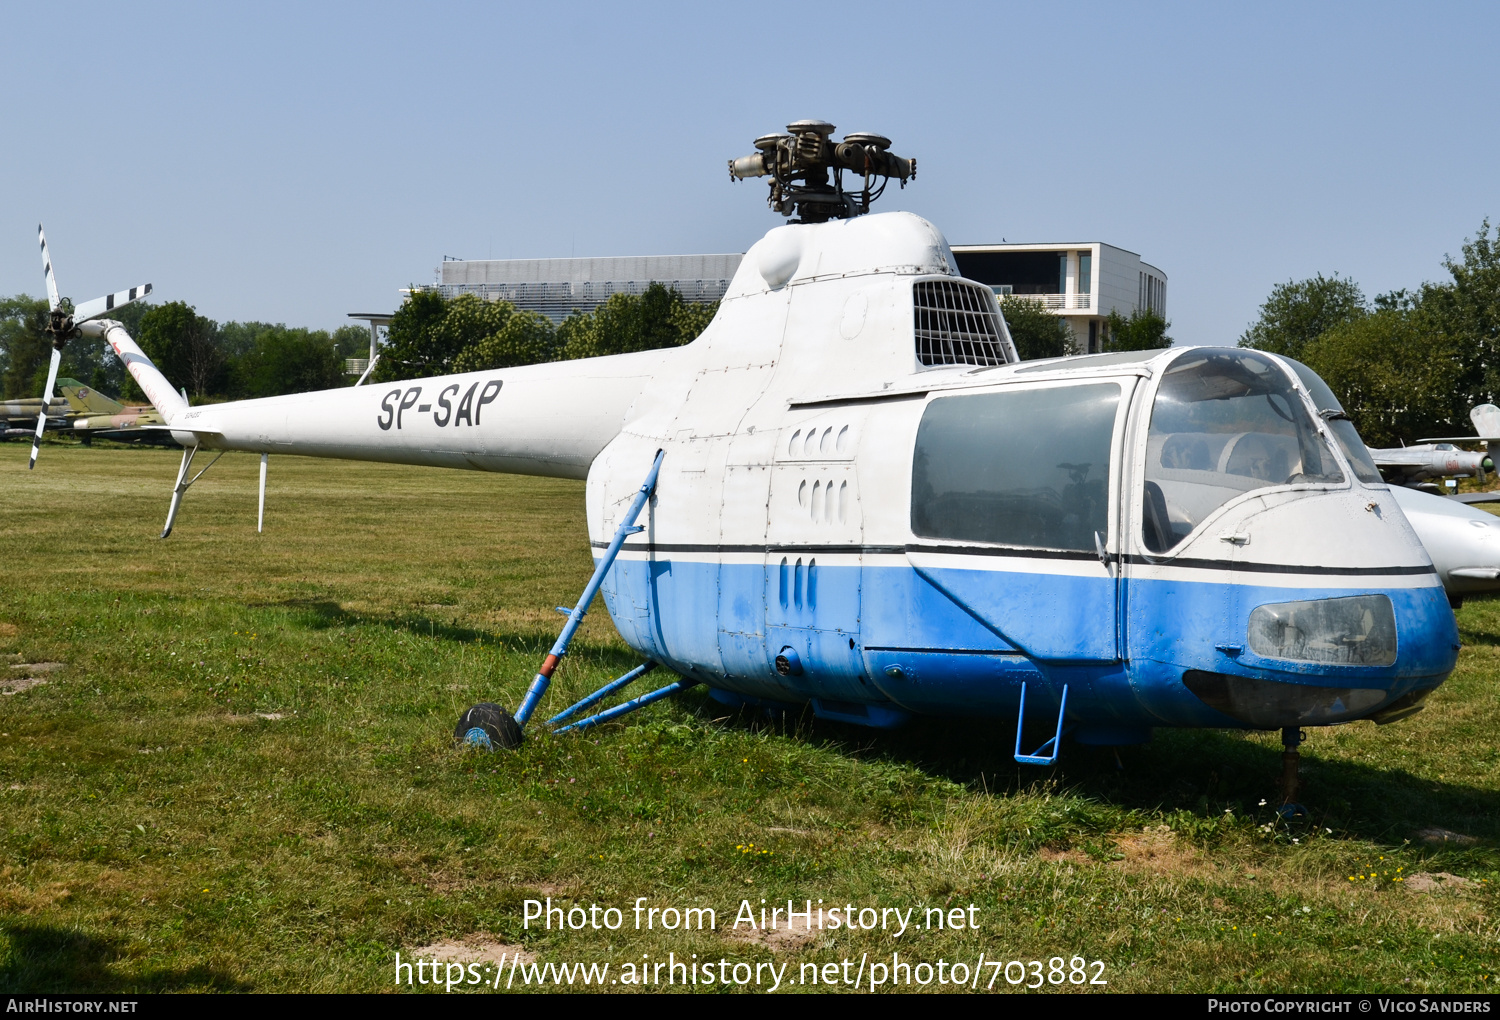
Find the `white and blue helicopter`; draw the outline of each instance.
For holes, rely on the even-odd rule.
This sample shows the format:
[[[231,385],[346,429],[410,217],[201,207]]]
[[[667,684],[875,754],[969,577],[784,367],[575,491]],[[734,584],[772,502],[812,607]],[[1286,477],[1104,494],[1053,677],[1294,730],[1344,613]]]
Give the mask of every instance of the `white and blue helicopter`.
[[[911,213],[865,214],[890,178],[905,184],[916,169],[877,134],[834,135],[829,123],[804,120],[756,141],[756,154],[730,162],[733,177],[771,177],[771,206],[790,218],[750,248],[707,330],[687,347],[190,408],[117,322],[60,323],[58,335],[104,336],[185,448],[163,537],[170,532],[199,450],[261,452],[272,452],[586,479],[587,520],[598,569],[516,712],[488,703],[465,712],[456,735],[486,745],[517,745],[595,592],[644,664],[548,721],[565,729],[594,725],[699,683],[726,703],[808,707],[819,717],[885,728],[914,715],[989,717],[1014,730],[1017,761],[1052,764],[1066,732],[1083,744],[1143,743],[1157,726],[1281,729],[1293,770],[1302,727],[1405,718],[1450,674],[1461,642],[1436,567],[1325,383],[1298,362],[1250,350],[1188,347],[1020,363],[992,291],[960,277],[947,242],[934,225]],[[580,713],[659,665],[678,676],[661,689],[571,723]],[[1027,719],[1051,736],[1032,751],[1022,745]]]

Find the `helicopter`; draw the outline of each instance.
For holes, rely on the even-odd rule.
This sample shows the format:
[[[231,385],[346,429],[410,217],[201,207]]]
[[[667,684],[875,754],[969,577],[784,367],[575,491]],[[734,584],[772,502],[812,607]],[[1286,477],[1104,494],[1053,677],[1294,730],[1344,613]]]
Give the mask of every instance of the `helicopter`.
[[[818,717],[880,728],[920,715],[984,717],[1013,730],[1017,762],[1054,764],[1066,734],[1081,745],[1143,744],[1159,726],[1281,730],[1289,803],[1303,727],[1409,717],[1454,668],[1460,641],[1441,577],[1353,427],[1314,372],[1287,358],[1239,348],[1185,347],[1021,362],[992,290],[962,278],[942,232],[914,213],[869,211],[888,183],[913,180],[917,162],[892,154],[889,139],[808,119],[756,140],[756,153],[729,162],[732,179],[770,177],[770,207],[788,219],[750,247],[709,325],[695,342],[677,348],[190,407],[117,322],[95,319],[72,328],[110,343],[184,450],[162,537],[170,534],[199,451],[261,453],[275,452],[583,479],[595,573],[517,709],[480,703],[460,717],[455,736],[483,746],[517,746],[596,592],[642,665],[547,720],[560,731],[596,725],[698,684],[724,704],[810,709]],[[577,716],[658,667],[677,675],[670,684],[581,719]],[[1025,751],[1026,732],[1048,738]]]

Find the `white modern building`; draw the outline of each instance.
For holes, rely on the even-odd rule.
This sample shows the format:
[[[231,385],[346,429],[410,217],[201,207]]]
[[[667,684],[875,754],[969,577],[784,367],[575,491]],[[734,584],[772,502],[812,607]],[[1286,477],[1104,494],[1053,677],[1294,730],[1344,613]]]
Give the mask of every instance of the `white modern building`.
[[[1103,343],[1107,318],[1113,310],[1126,317],[1139,310],[1150,310],[1165,318],[1166,276],[1160,269],[1143,262],[1138,254],[1103,242],[958,245],[952,246],[962,276],[990,286],[998,296],[1013,295],[1035,300],[1070,324],[1081,350],[1098,351]]]

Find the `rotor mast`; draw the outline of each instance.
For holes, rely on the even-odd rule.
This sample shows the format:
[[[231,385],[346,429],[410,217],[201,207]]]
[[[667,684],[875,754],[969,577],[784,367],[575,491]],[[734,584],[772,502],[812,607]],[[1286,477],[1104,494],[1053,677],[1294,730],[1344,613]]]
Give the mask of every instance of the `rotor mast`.
[[[767,134],[755,140],[756,153],[728,161],[731,180],[768,176],[772,179],[768,205],[785,216],[799,215],[793,222],[820,223],[839,218],[850,218],[867,213],[893,177],[903,186],[916,175],[916,159],[900,157],[889,151],[891,140],[878,134],[862,132],[848,133],[841,142],[832,139],[836,126],[825,121],[808,119],[788,124],[786,134]],[[844,173],[855,175],[854,187],[845,188]]]

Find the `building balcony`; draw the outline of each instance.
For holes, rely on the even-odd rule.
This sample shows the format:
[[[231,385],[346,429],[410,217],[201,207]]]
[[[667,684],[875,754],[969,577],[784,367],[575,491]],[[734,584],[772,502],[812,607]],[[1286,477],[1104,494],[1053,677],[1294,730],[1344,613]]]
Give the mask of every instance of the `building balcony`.
[[[1035,301],[1050,310],[1088,310],[1093,309],[1092,294],[1086,293],[1064,294],[1053,293],[1049,294],[1017,294],[1010,292],[1009,286],[999,285],[992,287],[998,298],[1014,298]]]

